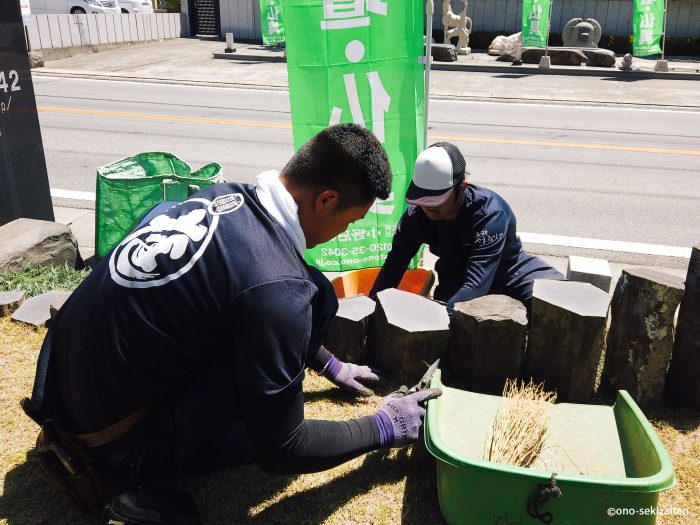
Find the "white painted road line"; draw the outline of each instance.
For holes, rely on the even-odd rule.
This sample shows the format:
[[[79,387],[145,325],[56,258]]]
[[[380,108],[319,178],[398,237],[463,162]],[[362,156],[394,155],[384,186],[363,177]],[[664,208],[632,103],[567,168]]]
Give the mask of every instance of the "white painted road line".
[[[607,240],[522,232],[517,232],[522,242],[528,243],[575,248],[583,248],[619,252],[672,257],[690,258],[691,248],[649,244]],[[87,192],[57,189],[51,188],[51,196],[55,198],[73,199],[93,202],[97,199],[95,192]]]
[[[52,197],[57,198],[72,199],[77,200],[92,201],[96,201],[96,193],[92,192],[75,191],[69,190],[55,189],[51,188],[50,192]]]
[[[609,251],[673,257],[690,258],[691,252],[691,248],[649,244],[575,237],[521,232],[517,232],[522,241],[527,243],[569,247],[574,248],[584,248]]]

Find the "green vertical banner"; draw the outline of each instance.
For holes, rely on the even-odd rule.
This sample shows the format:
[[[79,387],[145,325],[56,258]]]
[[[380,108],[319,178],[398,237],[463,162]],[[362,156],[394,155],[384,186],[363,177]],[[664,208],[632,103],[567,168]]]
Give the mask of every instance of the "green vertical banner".
[[[634,0],[633,29],[633,56],[645,56],[659,54],[661,53],[660,43],[663,31],[664,13],[664,0]]]
[[[285,41],[285,29],[283,11],[282,0],[260,0],[261,18],[261,24],[262,40],[265,45],[273,45],[281,43]]]
[[[420,60],[423,55],[423,0],[285,0],[285,19],[288,33],[286,44],[294,142],[297,149],[323,129],[337,123],[356,123],[373,131],[387,152],[393,174],[392,193],[386,201],[376,201],[364,219],[350,225],[348,230],[329,242],[306,251],[306,261],[324,271],[340,271],[382,265],[390,248],[397,223],[406,207],[404,196],[412,175],[413,165],[419,151],[423,150],[424,114],[424,67]]]
[[[550,4],[550,0],[523,0],[522,23],[523,47],[532,47],[545,48],[547,43],[549,28]]]

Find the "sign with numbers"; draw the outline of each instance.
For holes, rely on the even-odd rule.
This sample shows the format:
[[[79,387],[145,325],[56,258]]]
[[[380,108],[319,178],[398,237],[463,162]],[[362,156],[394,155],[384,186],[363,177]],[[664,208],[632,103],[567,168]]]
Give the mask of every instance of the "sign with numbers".
[[[54,219],[42,142],[25,38],[24,27],[19,2],[9,1],[0,10],[0,225],[22,217],[50,220]]]
[[[382,265],[389,250],[398,221],[406,207],[404,196],[412,175],[413,165],[419,151],[423,150],[424,116],[424,67],[420,59],[423,55],[423,0],[285,0],[285,12],[287,56],[294,142],[296,148],[330,125],[341,123],[355,123],[366,127],[374,133],[387,151],[393,174],[392,192],[388,200],[375,202],[365,218],[351,225],[348,230],[329,242],[307,251],[306,260],[323,271],[338,271]]]

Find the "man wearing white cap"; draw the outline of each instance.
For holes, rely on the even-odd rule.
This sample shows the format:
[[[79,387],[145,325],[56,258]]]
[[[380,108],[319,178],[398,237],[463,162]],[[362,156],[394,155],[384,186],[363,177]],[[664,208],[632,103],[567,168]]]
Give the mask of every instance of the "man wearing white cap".
[[[387,288],[397,287],[408,265],[423,244],[429,245],[430,251],[439,257],[435,267],[439,283],[434,292],[435,299],[446,303],[451,314],[455,304],[490,294],[504,294],[521,301],[530,310],[534,279],[564,279],[563,275],[542,260],[522,251],[522,244],[516,233],[516,218],[510,207],[500,195],[488,189],[466,182],[465,161],[459,149],[451,143],[441,142],[432,145],[421,153],[416,160],[413,178],[406,194],[406,201],[410,206],[400,219],[390,252],[370,294],[372,296]]]

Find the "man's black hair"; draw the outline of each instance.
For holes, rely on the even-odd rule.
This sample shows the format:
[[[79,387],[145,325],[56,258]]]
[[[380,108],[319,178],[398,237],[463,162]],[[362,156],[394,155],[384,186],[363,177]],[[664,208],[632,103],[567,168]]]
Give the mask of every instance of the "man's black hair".
[[[353,124],[338,124],[325,129],[302,146],[289,161],[283,170],[283,174],[295,185],[317,187],[331,187],[339,193],[339,211],[355,206],[363,206],[376,198],[388,199],[391,189],[392,176],[387,154],[375,135],[363,127]]]

